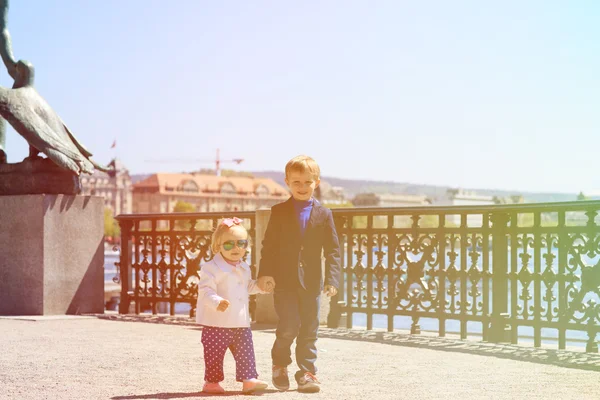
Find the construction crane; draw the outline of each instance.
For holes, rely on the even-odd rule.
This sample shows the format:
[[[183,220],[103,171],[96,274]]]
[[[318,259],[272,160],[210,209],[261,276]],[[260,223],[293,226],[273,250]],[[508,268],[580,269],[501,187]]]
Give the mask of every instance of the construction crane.
[[[174,162],[195,163],[204,163],[213,162],[215,165],[215,171],[217,176],[220,176],[221,172],[221,163],[228,163],[232,162],[238,164],[238,165],[245,160],[241,158],[237,158],[226,160],[222,160],[220,157],[220,149],[216,149],[216,157],[214,160],[200,159],[191,159],[193,160],[185,159],[172,159],[150,160],[144,160],[147,162],[170,163]]]

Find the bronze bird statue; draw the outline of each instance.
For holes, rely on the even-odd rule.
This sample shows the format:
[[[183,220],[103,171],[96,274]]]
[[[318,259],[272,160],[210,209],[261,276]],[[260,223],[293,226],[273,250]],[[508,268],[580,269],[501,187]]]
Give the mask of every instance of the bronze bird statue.
[[[25,160],[39,157],[40,152],[44,154],[57,165],[76,174],[87,173],[92,174],[95,168],[107,172],[111,171],[107,167],[101,166],[91,159],[92,154],[84,147],[70,131],[58,115],[33,87],[34,67],[27,61],[20,60],[15,64],[14,77],[15,81],[12,89],[0,87],[0,115],[29,143],[30,149],[29,156]]]

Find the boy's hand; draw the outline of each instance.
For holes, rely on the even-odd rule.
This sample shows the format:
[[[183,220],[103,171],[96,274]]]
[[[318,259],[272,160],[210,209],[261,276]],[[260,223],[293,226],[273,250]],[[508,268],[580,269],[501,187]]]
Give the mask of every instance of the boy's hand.
[[[218,306],[217,307],[217,311],[219,311],[223,312],[229,307],[230,303],[228,300],[224,299],[220,301]]]
[[[326,285],[324,288],[324,293],[329,297],[335,296],[337,293],[337,288],[331,285]]]
[[[273,277],[269,276],[265,276],[258,278],[257,283],[257,284],[260,290],[268,293],[272,293],[275,287],[275,281]]]

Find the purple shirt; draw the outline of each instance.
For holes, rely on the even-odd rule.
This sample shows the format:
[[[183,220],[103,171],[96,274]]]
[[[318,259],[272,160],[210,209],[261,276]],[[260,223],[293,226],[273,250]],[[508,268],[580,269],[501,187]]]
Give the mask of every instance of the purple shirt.
[[[313,199],[306,201],[297,200],[293,198],[293,202],[296,215],[297,219],[299,223],[301,236],[303,236],[306,229],[313,205]]]

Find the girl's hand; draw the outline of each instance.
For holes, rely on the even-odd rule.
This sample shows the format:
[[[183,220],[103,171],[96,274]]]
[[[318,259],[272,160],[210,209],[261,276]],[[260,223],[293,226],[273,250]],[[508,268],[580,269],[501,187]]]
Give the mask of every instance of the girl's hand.
[[[224,299],[220,301],[218,306],[217,307],[217,311],[219,311],[223,312],[229,307],[230,303],[228,300]]]
[[[335,296],[337,293],[337,288],[331,285],[326,285],[324,288],[324,293],[329,297]]]
[[[265,291],[268,293],[273,293],[275,286],[275,285],[274,281],[269,281],[267,282],[266,283],[266,287]]]
[[[275,281],[273,277],[268,276],[264,276],[259,278],[258,277],[257,284],[259,288],[259,289],[263,291],[263,292],[272,293],[275,287]]]

